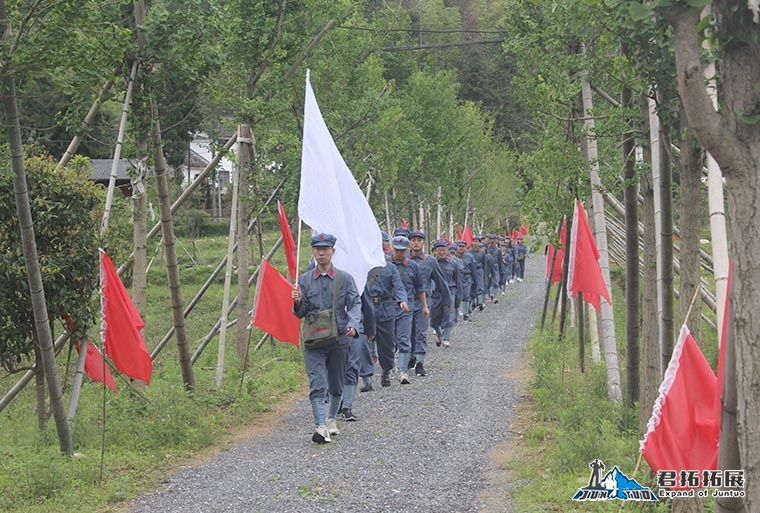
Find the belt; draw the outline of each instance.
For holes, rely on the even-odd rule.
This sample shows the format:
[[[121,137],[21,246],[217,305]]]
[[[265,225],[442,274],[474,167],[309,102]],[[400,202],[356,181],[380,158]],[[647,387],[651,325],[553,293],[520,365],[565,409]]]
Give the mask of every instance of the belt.
[[[391,298],[389,297],[373,297],[372,300],[375,303],[380,303],[391,300]]]

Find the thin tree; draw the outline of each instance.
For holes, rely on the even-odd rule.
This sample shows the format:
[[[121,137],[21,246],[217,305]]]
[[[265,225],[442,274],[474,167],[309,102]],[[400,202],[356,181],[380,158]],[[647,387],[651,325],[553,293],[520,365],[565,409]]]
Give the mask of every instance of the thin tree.
[[[626,129],[622,135],[622,152],[625,182],[624,187],[625,218],[626,234],[625,242],[626,266],[626,403],[630,408],[639,400],[640,309],[639,304],[639,247],[638,224],[638,189],[634,148],[633,121],[628,113],[633,106],[633,96],[630,87],[624,85],[621,91],[621,104],[625,111]],[[621,43],[621,56],[628,57],[629,51],[627,43]]]
[[[47,384],[61,452],[69,456],[73,456],[73,442],[70,428],[68,424],[58,375],[50,320],[48,314],[35,236],[23,155],[23,148],[14,74],[8,70],[10,63],[6,58],[2,64],[2,98],[11,164],[14,174],[14,191],[25,263],[35,325],[36,342],[39,347],[40,361],[44,370],[44,377]],[[4,0],[0,0],[0,19],[7,19]],[[7,37],[7,33],[3,33],[0,38]]]
[[[195,381],[192,367],[190,351],[184,321],[182,296],[175,244],[173,220],[171,207],[169,186],[167,176],[167,166],[163,154],[160,124],[154,110],[153,135],[153,145],[156,181],[159,203],[163,241],[167,270],[167,276],[170,293],[173,324],[177,343],[180,367],[184,386],[187,391],[192,391],[195,386]]]

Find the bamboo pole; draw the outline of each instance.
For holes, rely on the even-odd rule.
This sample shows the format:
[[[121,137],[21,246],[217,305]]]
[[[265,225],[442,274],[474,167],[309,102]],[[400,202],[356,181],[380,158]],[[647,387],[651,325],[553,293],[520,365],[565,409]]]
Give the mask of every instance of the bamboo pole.
[[[169,188],[167,176],[167,168],[163,153],[159,119],[154,115],[153,128],[153,139],[156,180],[161,220],[162,235],[166,258],[167,279],[170,292],[172,316],[177,342],[179,360],[184,387],[188,391],[192,391],[195,386],[195,381],[191,363],[188,342],[183,313],[181,286],[174,239],[174,231],[169,194]]]
[[[113,80],[107,80],[101,88],[96,99],[89,109],[81,125],[80,130],[84,131],[88,129],[94,121],[100,109],[102,99],[114,84]],[[56,171],[59,171],[68,164],[71,159],[76,153],[81,142],[82,137],[79,135],[75,135],[56,166]]]
[[[131,103],[138,66],[138,61],[134,60],[132,64],[129,80],[122,108],[122,112],[113,157],[103,216],[101,222],[100,235],[101,239],[108,227],[116,180],[128,115]],[[72,390],[67,413],[67,421],[71,424],[78,408],[78,404],[85,372],[85,365],[87,353],[87,346],[89,342],[86,338],[81,338],[78,359],[72,385]],[[96,104],[90,108],[91,112]]]
[[[227,258],[225,255],[192,300],[188,304],[183,313],[184,317],[187,318],[194,308],[199,302],[205,293],[216,280],[223,268],[225,268],[227,262]],[[247,233],[250,233],[254,226],[258,221],[258,216],[262,215],[264,210],[273,200],[282,188],[284,184],[283,180],[274,190],[259,212],[257,218],[251,221],[247,228]],[[172,326],[151,353],[151,359],[155,360],[157,356],[166,344],[174,336],[174,327]],[[236,243],[233,251],[237,249],[237,241]]]
[[[221,318],[220,318],[201,342],[201,343],[192,356],[191,361],[194,364],[203,352],[210,341],[214,337],[221,327]],[[282,244],[283,240],[282,237],[278,238],[278,239],[264,258],[265,260],[269,260],[276,252]],[[253,283],[258,276],[261,267],[261,263],[249,278],[249,285]],[[235,308],[237,304],[237,297],[234,297],[230,302],[228,309],[231,310]],[[234,320],[228,324],[228,327],[233,326],[238,320]]]
[[[226,143],[220,152],[211,160],[200,174],[196,178],[180,195],[171,205],[171,213],[174,214],[178,211],[179,207],[183,204],[208,176],[215,168],[219,161],[236,142],[238,134],[234,134]],[[161,229],[161,223],[157,222],[148,233],[146,242],[152,240],[158,233]],[[118,272],[120,276],[124,273],[131,263],[134,255],[132,252],[123,264],[119,267]]]
[[[601,182],[599,175],[599,169],[597,145],[595,133],[595,123],[593,115],[593,107],[590,84],[587,79],[587,74],[584,70],[581,78],[584,125],[586,136],[587,151],[591,189],[595,237],[600,256],[599,261],[607,290],[611,292],[611,285],[606,232],[604,218],[604,208],[603,199],[599,189]],[[622,399],[622,393],[615,332],[615,320],[611,304],[605,300],[600,302],[602,317],[603,345],[609,398],[612,403],[619,403]]]
[[[238,164],[233,169],[233,184],[228,239],[226,258],[225,274],[221,314],[221,326],[227,326],[229,300],[232,276],[233,260],[233,256],[235,245],[237,241],[237,219],[239,208],[238,202],[240,169]],[[215,383],[217,387],[221,387],[223,382],[224,366],[224,357],[226,349],[226,329],[220,329],[219,336]]]

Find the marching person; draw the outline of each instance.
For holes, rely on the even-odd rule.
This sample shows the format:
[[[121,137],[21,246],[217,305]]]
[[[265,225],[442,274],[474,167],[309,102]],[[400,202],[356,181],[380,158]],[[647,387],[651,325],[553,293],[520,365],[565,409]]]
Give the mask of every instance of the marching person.
[[[366,287],[367,292],[373,303],[375,314],[376,331],[375,338],[379,363],[382,369],[381,380],[381,386],[386,387],[391,386],[390,374],[394,367],[396,343],[395,324],[399,313],[408,311],[407,295],[397,267],[388,262],[383,266],[369,270]]]
[[[318,348],[310,348],[306,340],[303,343],[304,362],[309,380],[309,396],[316,428],[311,440],[317,443],[331,443],[331,435],[339,434],[336,419],[341,399],[349,340],[359,336],[361,328],[361,301],[354,279],[349,273],[336,269],[332,264],[336,239],[332,234],[318,233],[311,238],[312,254],[317,266],[300,275],[290,294],[294,302],[293,311],[296,316],[303,319],[309,314],[332,309],[335,302],[335,308],[332,313],[337,329],[337,338]],[[328,412],[325,411],[325,395],[327,391],[330,397]]]
[[[515,257],[516,269],[516,280],[521,283],[524,279],[525,265],[525,260],[529,255],[529,251],[528,247],[524,244],[522,235],[517,238],[517,243],[513,248]]]
[[[457,250],[456,255],[463,262],[462,285],[462,292],[461,309],[464,321],[471,321],[472,311],[473,281],[477,272],[475,260],[471,252],[467,251],[466,242],[462,240],[457,240]]]
[[[397,267],[406,291],[409,307],[408,311],[401,311],[396,317],[396,335],[399,375],[399,380],[402,385],[410,383],[407,372],[412,351],[411,342],[414,313],[418,302],[422,304],[422,308],[427,310],[426,294],[423,284],[418,264],[408,256],[409,240],[406,236],[395,236],[392,240],[392,254],[391,263]]]
[[[374,364],[372,363],[369,343],[375,338],[375,323],[373,303],[367,294],[366,290],[361,296],[362,328],[359,337],[350,339],[350,343],[347,362],[345,370],[343,391],[339,415],[346,421],[358,421],[352,410],[353,403],[358,384],[358,377],[362,378],[363,384],[362,391],[372,391],[372,377],[374,373]]]
[[[411,349],[412,355],[408,367],[415,369],[415,374],[420,377],[426,376],[424,365],[425,357],[428,351],[427,334],[430,323],[430,303],[434,289],[439,290],[442,296],[441,301],[446,307],[453,304],[449,289],[437,263],[435,258],[424,253],[425,233],[420,230],[410,231],[410,258],[417,263],[420,269],[422,284],[429,302],[425,306],[420,302],[416,303],[413,318],[413,328]]]
[[[455,313],[461,299],[461,279],[458,265],[449,257],[448,244],[445,240],[437,240],[432,247],[440,270],[446,282],[446,286],[453,300],[453,304],[447,306],[444,299],[446,294],[437,288],[433,291],[430,324],[435,331],[438,338],[436,344],[445,348],[450,346],[451,334],[455,319]]]

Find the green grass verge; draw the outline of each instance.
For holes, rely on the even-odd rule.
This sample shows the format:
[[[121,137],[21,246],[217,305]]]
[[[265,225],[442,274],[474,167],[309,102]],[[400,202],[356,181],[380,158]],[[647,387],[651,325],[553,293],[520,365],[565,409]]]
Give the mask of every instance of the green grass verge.
[[[303,389],[305,378],[301,351],[290,344],[265,342],[259,351],[252,351],[263,333],[252,329],[249,365],[244,375],[238,371],[234,328],[228,331],[223,386],[215,385],[218,336],[213,339],[194,366],[196,386],[192,395],[183,390],[175,341],[171,340],[155,360],[151,385],[141,394],[131,390],[126,382],[117,377],[118,395],[86,378],[73,428],[73,438],[77,457],[68,458],[61,455],[52,417],[43,431],[38,430],[33,382],[0,414],[0,512],[49,513],[113,511],[118,505],[154,488],[179,464],[206,448],[222,445],[232,434],[253,424],[289,393]],[[217,236],[182,242],[188,251],[179,253],[183,298],[186,305],[206,280],[226,249],[226,238]],[[164,265],[156,252],[148,277],[149,282],[145,337],[149,350],[154,347],[171,326],[171,312]],[[220,316],[224,278],[223,272],[186,321],[191,352],[195,350]],[[76,355],[65,350],[59,356],[59,375],[67,387],[64,397],[67,405]],[[17,381],[18,375],[0,377],[0,388],[6,392]],[[265,246],[271,245],[279,235],[279,231],[266,234]],[[273,263],[284,270],[284,258],[281,253]],[[236,294],[236,280],[233,276],[232,296]],[[257,248],[251,248],[251,254],[258,255]],[[304,251],[301,257],[308,258],[310,252]]]

